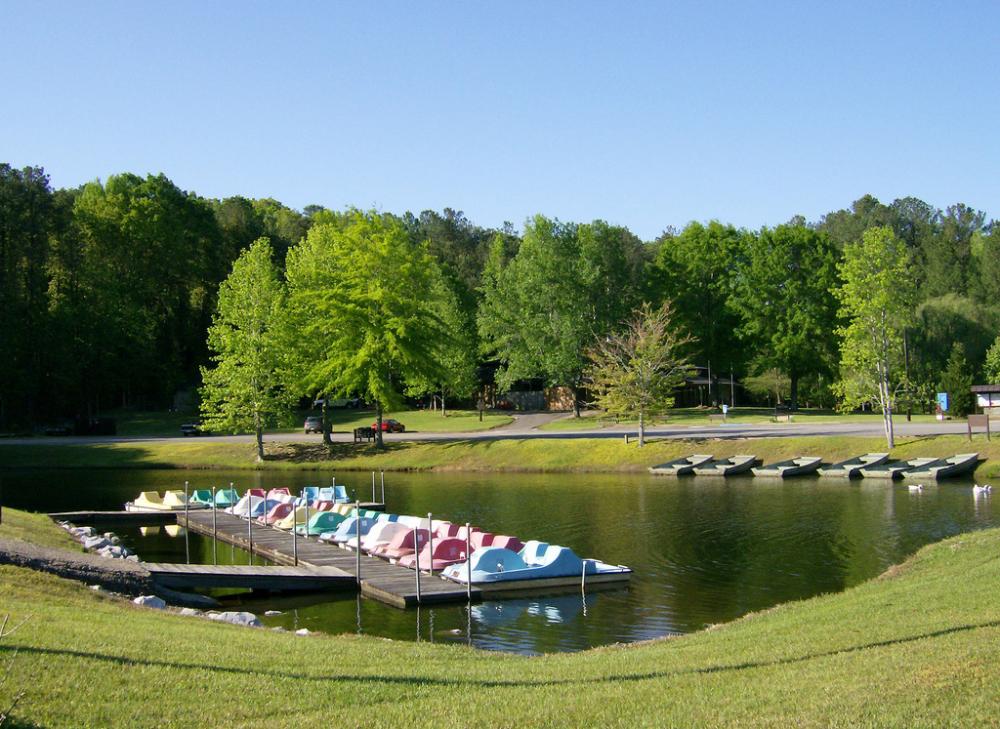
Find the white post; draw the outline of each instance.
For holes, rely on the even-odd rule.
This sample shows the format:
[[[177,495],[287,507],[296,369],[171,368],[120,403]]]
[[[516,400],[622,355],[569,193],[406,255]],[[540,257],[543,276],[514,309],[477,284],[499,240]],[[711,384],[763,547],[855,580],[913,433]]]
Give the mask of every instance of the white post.
[[[582,562],[582,566],[583,564],[581,579],[581,593],[585,595],[585,590],[586,568],[588,560],[583,558]]]
[[[372,471],[372,502],[374,502],[376,498],[376,482],[375,475],[376,477],[375,471]]]
[[[309,508],[309,502],[308,497],[304,494],[304,502],[305,514],[304,512],[305,521],[304,538],[308,539]]]
[[[217,515],[216,492],[216,487],[213,485],[212,490],[213,527],[213,565],[217,565]]]
[[[185,517],[185,542],[186,562],[190,564],[189,533],[189,482],[185,480],[185,503],[184,507]]]
[[[429,545],[430,559],[429,572],[430,576],[433,576],[433,538],[432,519],[432,515],[429,511],[428,516],[428,527]],[[419,572],[419,551],[417,551],[417,568]],[[418,545],[414,544],[415,550]]]
[[[470,523],[466,523],[466,550],[467,572],[467,597],[469,602],[471,603],[471,536]]]
[[[385,486],[384,471],[380,471],[381,479],[381,502],[384,507],[385,501]]]
[[[418,553],[415,572],[417,600],[418,606],[421,601],[421,581],[419,565],[419,555]],[[417,534],[417,527],[413,528],[414,542],[416,545]]]
[[[355,513],[356,523],[356,534],[358,545],[356,552],[356,573],[357,583],[360,589],[362,579],[361,576],[361,550],[360,546],[361,542],[361,530],[360,501],[356,499],[356,509]]]
[[[252,526],[252,495],[248,488],[247,496],[248,498],[247,511],[249,554],[249,564],[253,566],[253,549]]]
[[[294,566],[298,566],[297,545],[297,505],[293,503],[293,527],[292,531],[293,543],[293,562]],[[300,499],[303,493],[300,489]]]

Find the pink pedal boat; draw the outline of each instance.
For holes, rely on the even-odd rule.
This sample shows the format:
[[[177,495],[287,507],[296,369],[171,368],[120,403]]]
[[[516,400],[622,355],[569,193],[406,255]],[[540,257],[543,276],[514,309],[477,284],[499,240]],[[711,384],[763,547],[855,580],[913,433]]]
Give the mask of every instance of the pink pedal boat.
[[[431,553],[431,544],[427,544],[422,548],[419,554],[408,554],[399,558],[397,564],[412,569],[419,565],[420,569],[425,571],[429,569],[439,571],[452,564],[463,562],[466,558],[466,543],[464,538],[449,537],[439,540],[435,539],[433,546],[433,559]]]
[[[375,547],[370,554],[392,561],[397,560],[406,555],[413,554],[418,550],[423,549],[430,539],[430,532],[426,529],[421,528],[417,529],[410,528],[396,535],[390,542]]]

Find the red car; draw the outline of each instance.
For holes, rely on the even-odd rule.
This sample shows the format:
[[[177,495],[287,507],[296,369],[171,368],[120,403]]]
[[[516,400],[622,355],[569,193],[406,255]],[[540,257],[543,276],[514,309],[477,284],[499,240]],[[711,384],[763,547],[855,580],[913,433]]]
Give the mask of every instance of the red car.
[[[405,425],[394,419],[384,419],[382,422],[382,432],[401,433],[405,432]],[[378,423],[374,421],[370,427],[374,430],[378,430]]]

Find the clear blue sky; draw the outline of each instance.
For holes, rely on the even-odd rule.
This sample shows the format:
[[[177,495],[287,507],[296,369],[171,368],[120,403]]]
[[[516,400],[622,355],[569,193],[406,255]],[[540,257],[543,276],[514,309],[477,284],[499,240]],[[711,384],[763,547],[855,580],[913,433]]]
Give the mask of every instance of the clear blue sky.
[[[778,224],[799,213],[812,220],[869,192],[885,201],[911,194],[941,208],[958,200],[1000,217],[1000,2],[751,3],[487,2],[242,3],[228,2],[17,3],[0,2],[0,161],[45,166],[55,186],[71,186],[119,172],[163,172],[182,187],[206,196],[272,196],[298,209],[312,202],[336,209],[354,205],[396,212],[453,207],[483,226],[522,222],[535,211],[575,222],[601,218],[626,225],[648,240],[670,225],[714,218],[748,227]]]

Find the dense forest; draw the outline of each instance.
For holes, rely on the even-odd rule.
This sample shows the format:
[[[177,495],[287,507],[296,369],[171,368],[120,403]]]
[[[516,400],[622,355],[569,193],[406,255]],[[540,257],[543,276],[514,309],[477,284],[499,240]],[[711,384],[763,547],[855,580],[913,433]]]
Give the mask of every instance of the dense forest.
[[[503,391],[524,382],[581,388],[587,345],[613,331],[642,303],[672,301],[675,321],[693,336],[691,360],[747,383],[737,400],[761,402],[769,390],[798,403],[834,406],[842,323],[835,294],[843,248],[874,226],[888,226],[908,248],[918,296],[905,336],[909,407],[927,409],[943,384],[996,377],[1000,346],[987,357],[1000,331],[1000,225],[962,203],[940,209],[912,197],[885,204],[868,195],[815,221],[797,217],[775,227],[749,230],[715,221],[666,230],[654,241],[642,241],[626,228],[599,220],[574,224],[537,215],[521,227],[482,228],[455,210],[376,214],[434,261],[435,284],[446,288],[448,331],[456,340],[449,356],[472,367],[473,376],[454,381],[451,397],[470,402],[485,379]],[[273,262],[279,272],[308,277],[306,250],[311,231],[344,229],[355,211],[334,211],[312,204],[300,212],[272,199],[207,199],[180,189],[163,175],[122,174],[71,189],[53,189],[43,169],[0,167],[0,432],[31,427],[57,417],[89,416],[119,408],[170,408],[178,392],[201,385],[200,368],[210,363],[206,335],[217,307],[219,290],[235,260],[259,238],[268,238]],[[431,391],[448,383],[410,383],[409,392]]]

